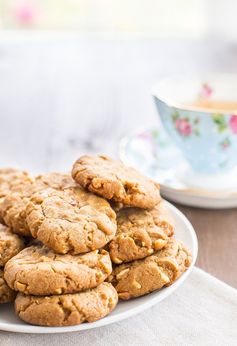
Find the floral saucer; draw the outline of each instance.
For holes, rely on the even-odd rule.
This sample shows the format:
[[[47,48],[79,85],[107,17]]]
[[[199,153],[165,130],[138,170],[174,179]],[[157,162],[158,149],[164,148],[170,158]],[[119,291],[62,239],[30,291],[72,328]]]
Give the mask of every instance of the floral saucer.
[[[126,164],[134,167],[144,174],[159,182],[161,186],[161,192],[164,197],[175,202],[186,205],[207,208],[228,208],[237,207],[237,168],[228,173],[217,175],[209,175],[197,173],[192,170],[180,151],[171,141],[161,126],[143,130],[138,130],[122,139],[120,143],[120,158]]]

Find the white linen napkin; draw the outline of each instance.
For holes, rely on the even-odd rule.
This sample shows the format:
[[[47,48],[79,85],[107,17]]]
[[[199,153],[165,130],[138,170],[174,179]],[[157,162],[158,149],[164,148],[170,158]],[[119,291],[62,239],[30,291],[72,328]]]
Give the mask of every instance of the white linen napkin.
[[[7,346],[29,346],[34,345],[49,346],[71,346],[75,345],[80,346],[123,346],[127,345],[146,346],[160,345],[165,346],[196,346],[209,345],[232,346],[237,345],[237,290],[227,285],[201,270],[195,267],[189,277],[185,282],[175,293],[153,307],[134,317],[111,325],[92,330],[71,333],[43,335],[35,334],[25,334],[4,332],[0,332],[0,345]]]

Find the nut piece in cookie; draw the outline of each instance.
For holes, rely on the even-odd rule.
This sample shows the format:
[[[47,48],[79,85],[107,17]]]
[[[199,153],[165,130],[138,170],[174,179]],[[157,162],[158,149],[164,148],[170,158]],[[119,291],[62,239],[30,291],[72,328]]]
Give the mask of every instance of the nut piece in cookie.
[[[13,301],[15,298],[16,293],[8,287],[8,286],[4,278],[3,271],[0,267],[0,304],[4,303],[8,303]]]
[[[116,215],[106,200],[83,190],[79,185],[62,191],[47,189],[33,195],[27,207],[27,220],[32,236],[39,239],[41,242],[58,253],[64,254],[67,253],[76,254],[88,252],[97,249],[101,248],[113,238],[116,232]]]
[[[172,284],[191,264],[191,256],[188,250],[179,242],[173,239],[162,249],[153,255],[146,258],[125,264],[120,265],[115,268],[110,279],[110,280],[115,287],[118,293],[120,299],[126,300],[144,295]]]
[[[26,206],[29,201],[31,196],[38,191],[40,191],[49,187],[56,189],[62,189],[75,184],[69,174],[53,173],[48,173],[43,175],[38,176],[34,179],[29,179],[25,180],[24,184],[20,184],[9,191],[6,197],[2,201],[0,205],[0,211],[5,223],[13,229],[15,233],[22,235],[27,236],[31,235],[26,221]]]
[[[83,156],[75,162],[72,171],[72,176],[75,180],[75,181],[86,189],[92,192],[102,196],[107,199],[122,203],[125,206],[132,206],[142,208],[153,208],[160,200],[159,184],[146,177],[143,176],[133,168],[126,166],[120,162],[104,156]]]
[[[8,260],[14,256],[18,253],[24,248],[24,244],[23,240],[19,238],[18,234],[13,234],[10,229],[6,226],[0,224],[0,266],[4,266]]]
[[[12,289],[28,294],[37,295],[50,295],[70,293],[76,293],[86,289],[93,288],[97,286],[105,280],[112,273],[112,265],[108,252],[102,250],[100,254],[98,250],[81,255],[60,255],[45,247],[36,246],[32,246],[23,250],[6,264],[4,274],[5,280]]]
[[[26,295],[19,293],[15,301],[15,309],[18,316],[24,321],[31,324],[46,326],[66,326],[77,325],[86,322],[93,322],[102,318],[109,314],[115,307],[118,301],[117,292],[111,284],[105,282],[101,284],[96,288],[75,294],[69,294],[43,297]]]
[[[115,238],[110,242],[109,246],[111,259],[114,263],[118,264],[144,258],[161,249],[166,245],[173,233],[173,227],[170,222],[171,222],[170,218],[163,202],[160,202],[155,208],[144,210],[137,208],[129,208],[121,209],[117,214],[117,232]]]
[[[2,213],[1,204],[4,198],[11,192],[16,192],[24,188],[24,185],[32,182],[32,180],[28,173],[24,171],[19,170],[10,168],[3,168],[5,169],[0,169],[0,222],[4,222]]]

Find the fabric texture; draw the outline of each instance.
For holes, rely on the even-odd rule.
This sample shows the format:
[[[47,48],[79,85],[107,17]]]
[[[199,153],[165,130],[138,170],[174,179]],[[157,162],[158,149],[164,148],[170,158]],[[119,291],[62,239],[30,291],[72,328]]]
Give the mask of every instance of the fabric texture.
[[[55,334],[47,335],[0,332],[0,345],[9,346],[24,346],[28,345],[53,346],[72,346],[77,345],[84,346],[118,346],[122,345],[151,346],[155,345],[170,346],[192,346],[213,345],[228,346],[237,345],[237,290],[227,285],[201,270],[195,267],[189,277],[181,287],[172,295],[157,305],[134,317],[111,325],[92,330],[63,334]]]

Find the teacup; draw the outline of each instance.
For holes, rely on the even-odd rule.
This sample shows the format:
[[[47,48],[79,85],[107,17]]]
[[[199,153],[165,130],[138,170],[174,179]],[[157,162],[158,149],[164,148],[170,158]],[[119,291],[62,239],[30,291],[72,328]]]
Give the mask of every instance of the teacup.
[[[172,140],[180,150],[191,166],[196,171],[209,174],[226,172],[237,165],[237,75],[219,74],[204,77],[175,77],[164,79],[154,86],[152,91],[158,111],[164,127]]]

